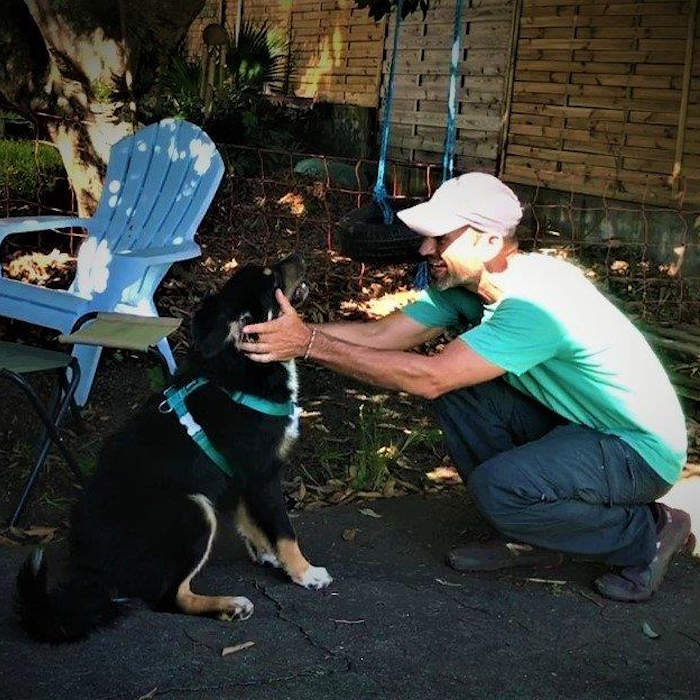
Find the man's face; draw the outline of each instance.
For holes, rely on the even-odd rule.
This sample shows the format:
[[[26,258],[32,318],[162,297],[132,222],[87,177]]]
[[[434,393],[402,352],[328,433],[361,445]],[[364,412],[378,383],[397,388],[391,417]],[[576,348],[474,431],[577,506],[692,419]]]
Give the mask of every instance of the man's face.
[[[480,232],[468,226],[438,237],[424,237],[419,253],[428,259],[431,267],[432,278],[436,287],[441,290],[460,285],[474,288],[478,285],[486,263],[498,254],[502,246],[501,236],[494,236]]]

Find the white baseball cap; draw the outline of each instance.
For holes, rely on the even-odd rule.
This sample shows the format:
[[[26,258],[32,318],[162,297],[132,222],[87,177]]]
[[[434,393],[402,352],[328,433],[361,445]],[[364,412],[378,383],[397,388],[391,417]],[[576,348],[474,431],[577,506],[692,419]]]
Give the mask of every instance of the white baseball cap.
[[[410,228],[421,235],[433,237],[441,236],[468,225],[480,231],[508,236],[513,233],[522,216],[522,211],[518,198],[510,188],[495,177],[486,173],[472,172],[445,181],[434,193],[429,200],[398,212],[397,216]]]

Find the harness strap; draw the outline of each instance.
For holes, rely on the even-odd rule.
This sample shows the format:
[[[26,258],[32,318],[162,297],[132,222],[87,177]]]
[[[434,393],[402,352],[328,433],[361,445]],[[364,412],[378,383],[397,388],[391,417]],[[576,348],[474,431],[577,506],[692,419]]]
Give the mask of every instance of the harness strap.
[[[159,410],[164,413],[174,412],[189,435],[204,453],[213,461],[220,470],[230,477],[234,477],[234,472],[224,455],[214,447],[201,426],[194,420],[187,407],[185,401],[188,396],[201,387],[209,383],[207,379],[199,377],[180,388],[172,386],[164,391],[165,400],[159,405]],[[259,412],[273,416],[290,416],[296,413],[297,407],[294,402],[279,403],[239,391],[231,392],[224,390],[231,400]]]

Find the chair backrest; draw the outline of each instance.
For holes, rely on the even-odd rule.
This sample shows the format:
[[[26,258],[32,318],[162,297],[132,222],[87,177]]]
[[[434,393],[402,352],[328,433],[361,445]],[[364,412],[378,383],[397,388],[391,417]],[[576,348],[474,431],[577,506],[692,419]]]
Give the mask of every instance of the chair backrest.
[[[224,171],[223,161],[213,142],[201,128],[188,122],[168,118],[144,128],[133,135],[123,138],[112,147],[102,196],[94,218],[92,234],[96,237],[96,245],[104,241],[112,252],[178,245],[191,241],[214,195]]]
[[[110,289],[115,285],[129,283],[139,289],[137,280],[125,273],[123,264],[119,274],[114,274],[114,253],[183,245],[191,242],[223,176],[224,168],[223,161],[213,142],[201,128],[188,122],[169,118],[162,120],[118,141],[112,148],[99,206],[93,218],[89,237],[81,246],[78,256],[76,276],[70,290],[86,295],[102,294],[122,296],[119,289]],[[151,286],[157,285],[167,269],[167,265],[142,291],[148,295]]]

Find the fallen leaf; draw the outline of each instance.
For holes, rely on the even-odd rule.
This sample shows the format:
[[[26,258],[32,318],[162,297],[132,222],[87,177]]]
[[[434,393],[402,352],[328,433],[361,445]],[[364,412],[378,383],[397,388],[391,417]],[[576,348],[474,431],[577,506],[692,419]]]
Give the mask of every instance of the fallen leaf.
[[[389,498],[394,496],[396,488],[396,483],[394,479],[389,479],[384,486],[382,493],[383,496]]]
[[[337,624],[347,624],[351,625],[356,624],[361,624],[365,622],[365,620],[363,619],[355,620],[337,619],[332,620]]]
[[[363,509],[359,509],[359,512],[364,515],[374,518],[381,518],[382,516],[374,511],[373,509],[369,508],[361,508]]]
[[[449,582],[440,578],[435,578],[435,581],[441,585],[451,587],[462,587],[462,584],[457,583]]]
[[[462,479],[456,469],[452,466],[438,466],[433,470],[426,473],[426,477],[433,482],[439,483],[456,484],[461,483]]]
[[[31,526],[27,529],[18,528],[14,527],[9,529],[9,533],[21,540],[28,539],[38,540],[42,544],[46,544],[53,540],[57,529],[56,527],[40,526]]]
[[[359,529],[357,528],[345,528],[342,533],[342,539],[348,542],[354,541],[356,536]]]
[[[644,635],[651,639],[657,639],[661,636],[655,632],[648,622],[644,621],[642,625],[642,630]]]
[[[255,645],[255,641],[248,641],[239,644],[223,648],[221,654],[222,657],[233,654],[251,647]]]
[[[156,685],[152,690],[145,694],[139,697],[138,700],[149,700],[154,697],[158,689]]]

